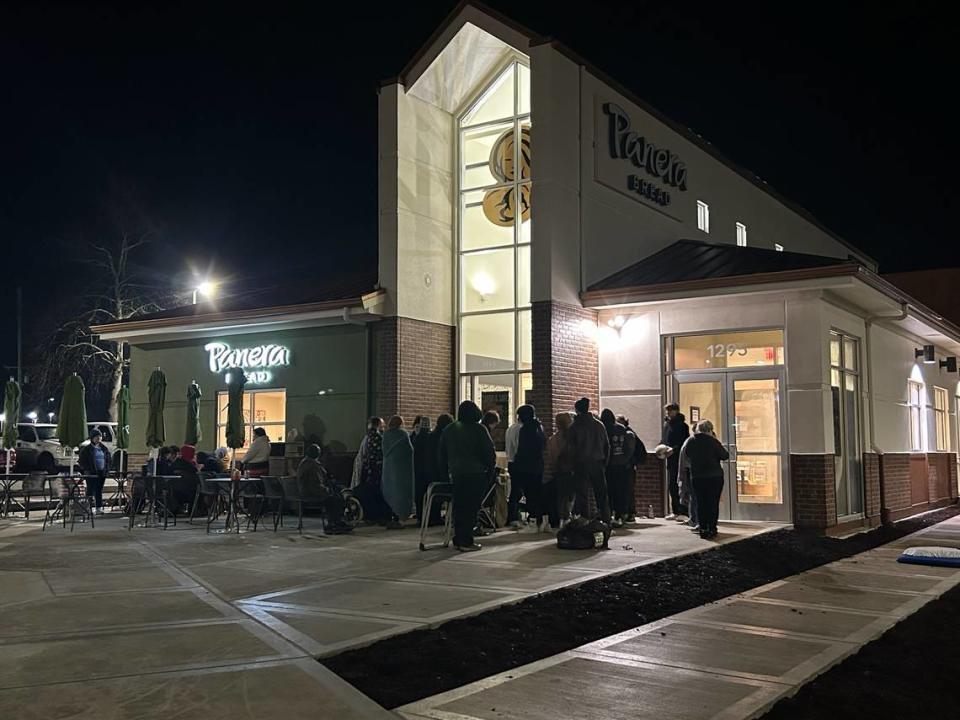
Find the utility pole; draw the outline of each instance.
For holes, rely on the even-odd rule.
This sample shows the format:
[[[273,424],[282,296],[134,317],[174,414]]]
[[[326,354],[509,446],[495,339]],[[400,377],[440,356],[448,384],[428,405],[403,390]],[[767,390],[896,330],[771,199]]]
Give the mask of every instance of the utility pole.
[[[22,298],[22,286],[17,286],[16,291],[17,319],[17,380],[18,384],[22,389]]]

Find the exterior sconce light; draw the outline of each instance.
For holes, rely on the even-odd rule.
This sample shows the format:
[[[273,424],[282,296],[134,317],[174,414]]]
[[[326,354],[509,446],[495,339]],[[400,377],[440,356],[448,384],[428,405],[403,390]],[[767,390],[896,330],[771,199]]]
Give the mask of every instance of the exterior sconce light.
[[[947,372],[951,373],[955,373],[958,371],[957,358],[954,356],[949,356],[939,362],[939,366],[941,370],[946,368]]]
[[[936,362],[935,353],[935,349],[933,345],[925,345],[921,348],[915,348],[915,358],[922,358],[923,364],[932,364]]]

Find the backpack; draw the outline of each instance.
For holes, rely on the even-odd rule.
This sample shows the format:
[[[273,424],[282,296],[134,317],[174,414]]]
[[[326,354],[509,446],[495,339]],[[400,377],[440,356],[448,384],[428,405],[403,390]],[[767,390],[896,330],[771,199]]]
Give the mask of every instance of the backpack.
[[[594,549],[606,549],[610,535],[610,526],[599,519],[589,520],[582,518],[575,518],[557,532],[557,548],[562,549],[573,549],[577,550]]]

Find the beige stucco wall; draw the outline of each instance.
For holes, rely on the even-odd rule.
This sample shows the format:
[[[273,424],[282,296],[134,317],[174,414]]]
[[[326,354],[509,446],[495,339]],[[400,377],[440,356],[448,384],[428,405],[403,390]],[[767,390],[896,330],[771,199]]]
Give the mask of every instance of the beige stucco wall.
[[[401,85],[395,84],[381,88],[379,95],[379,259],[380,283],[388,292],[390,314],[450,325],[454,324],[453,303],[455,239],[454,228],[454,121],[450,114],[405,92]]]

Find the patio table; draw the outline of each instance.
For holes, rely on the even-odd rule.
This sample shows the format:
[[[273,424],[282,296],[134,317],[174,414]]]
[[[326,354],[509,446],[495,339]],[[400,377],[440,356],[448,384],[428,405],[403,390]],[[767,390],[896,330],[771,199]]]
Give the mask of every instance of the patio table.
[[[2,517],[7,517],[10,511],[10,506],[14,503],[26,512],[26,507],[21,501],[13,499],[13,487],[15,483],[21,482],[30,475],[23,473],[12,473],[0,475],[0,493],[2,493]]]
[[[65,528],[68,513],[70,518],[70,528],[72,533],[78,512],[83,517],[89,517],[91,528],[95,528],[93,515],[82,492],[85,479],[96,477],[87,475],[76,474],[74,475],[49,475],[45,478],[49,488],[49,497],[53,499],[55,491],[54,482],[60,483],[60,488],[57,492],[59,499],[57,505],[51,510],[48,502],[42,528],[44,531],[48,522],[52,525],[58,518],[62,519],[64,529]]]
[[[262,483],[261,478],[256,477],[233,479],[229,477],[206,478],[208,483],[216,484],[222,493],[228,497],[227,516],[223,532],[231,532],[231,521],[234,525],[237,533],[241,533],[239,519],[240,515],[246,515],[249,520],[249,515],[240,503],[241,493],[241,487],[251,487],[257,483]]]
[[[149,499],[146,519],[137,527],[156,527],[160,524],[156,520],[156,509],[159,501],[163,514],[163,528],[167,530],[167,522],[170,515],[166,502],[167,491],[171,483],[182,478],[178,475],[151,476],[139,476],[152,485],[152,494]],[[128,531],[133,529],[136,510],[136,503],[128,501],[129,511],[129,518]],[[158,493],[158,485],[162,485],[163,501],[161,502]]]
[[[126,506],[130,499],[126,490],[126,484],[133,474],[128,471],[116,471],[107,475],[107,478],[115,481],[116,485],[115,489],[111,495],[106,499],[105,504],[113,503],[115,507],[119,508]]]

